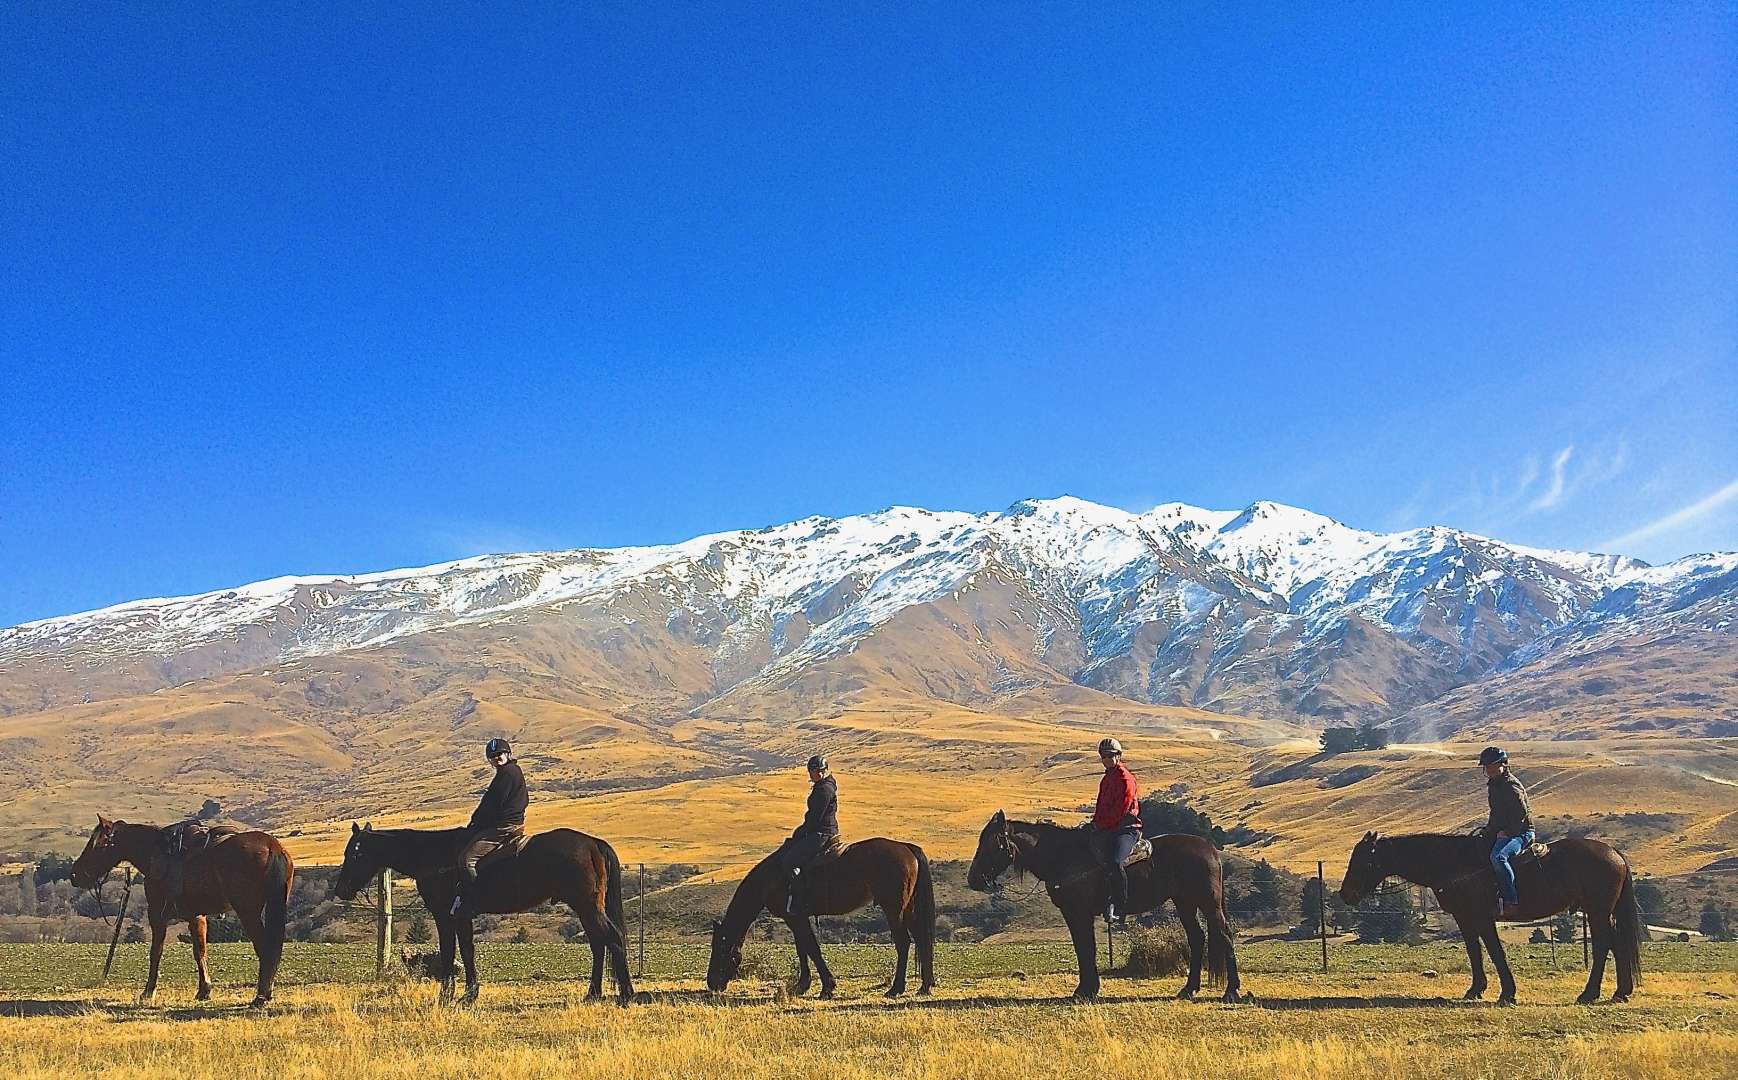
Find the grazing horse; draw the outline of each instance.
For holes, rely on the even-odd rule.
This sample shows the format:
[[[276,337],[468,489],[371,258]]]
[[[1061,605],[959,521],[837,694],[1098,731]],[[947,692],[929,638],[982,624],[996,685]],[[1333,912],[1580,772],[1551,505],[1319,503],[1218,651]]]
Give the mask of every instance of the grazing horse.
[[[930,863],[919,846],[882,837],[849,844],[834,858],[806,875],[803,913],[786,914],[787,876],[779,853],[768,856],[750,870],[734,893],[722,920],[713,921],[707,985],[714,992],[722,992],[739,973],[743,939],[763,909],[783,919],[792,932],[800,966],[795,993],[806,993],[810,985],[809,961],[812,957],[822,985],[820,998],[833,998],[835,984],[807,915],[844,915],[876,902],[885,913],[897,955],[897,966],[886,996],[899,997],[906,989],[909,950],[915,941],[920,979],[919,995],[927,995],[934,986],[933,958],[936,910]]]
[[[518,852],[493,854],[483,860],[472,897],[480,913],[520,913],[552,899],[566,903],[582,924],[593,956],[588,998],[601,998],[606,950],[622,1005],[631,1002],[634,992],[625,950],[620,860],[609,843],[571,829],[557,829],[533,835]],[[333,889],[339,898],[349,900],[386,867],[413,880],[439,932],[441,1001],[451,1001],[455,988],[454,955],[456,943],[467,974],[464,1001],[475,1001],[480,989],[476,963],[473,919],[450,914],[457,886],[456,855],[466,830],[373,829],[355,824]]]
[[[166,933],[173,919],[185,919],[189,924],[198,982],[196,1000],[208,1000],[213,989],[207,966],[207,917],[233,909],[259,960],[254,1008],[269,1003],[285,940],[288,898],[294,871],[292,861],[280,842],[263,831],[240,831],[213,838],[208,847],[182,855],[182,889],[179,898],[169,896],[169,882],[163,879],[166,828],[107,819],[99,815],[97,824],[71,869],[73,887],[95,889],[120,862],[128,862],[144,876],[148,922],[151,932],[148,975],[140,1000],[149,1001],[155,993]]]
[[[1050,823],[1010,820],[999,810],[983,829],[967,877],[968,887],[984,892],[1009,868],[1038,877],[1065,919],[1077,956],[1080,982],[1073,996],[1081,1001],[1095,998],[1100,990],[1096,953],[1095,919],[1105,908],[1107,886],[1102,871],[1089,852],[1083,830]],[[1210,841],[1186,833],[1149,836],[1153,855],[1128,867],[1128,913],[1156,910],[1169,900],[1174,903],[1190,947],[1190,974],[1177,996],[1190,999],[1200,990],[1204,951],[1211,981],[1225,980],[1224,1001],[1243,1001],[1229,923],[1224,907],[1221,857]],[[1195,913],[1205,916],[1207,927],[1205,936]]]
[[[1388,836],[1368,831],[1353,849],[1340,894],[1348,904],[1358,904],[1391,875],[1433,889],[1441,908],[1453,917],[1463,936],[1472,972],[1472,983],[1464,998],[1479,1000],[1487,988],[1480,942],[1488,948],[1500,981],[1499,1004],[1514,1004],[1517,989],[1496,929],[1494,875],[1484,853],[1489,849],[1476,835],[1428,833]],[[1640,981],[1642,920],[1628,863],[1618,851],[1599,841],[1582,837],[1553,841],[1546,856],[1515,865],[1520,902],[1514,921],[1532,921],[1577,907],[1586,914],[1594,953],[1588,982],[1577,1002],[1587,1004],[1599,1000],[1608,953],[1616,952],[1617,984],[1613,1002],[1626,1001]]]

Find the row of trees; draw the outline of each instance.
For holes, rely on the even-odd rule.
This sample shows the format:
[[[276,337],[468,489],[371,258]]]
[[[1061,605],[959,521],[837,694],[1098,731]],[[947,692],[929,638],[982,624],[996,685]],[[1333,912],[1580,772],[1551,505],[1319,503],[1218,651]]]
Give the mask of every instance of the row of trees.
[[[1378,750],[1386,748],[1390,743],[1390,729],[1373,724],[1365,724],[1356,727],[1348,726],[1329,727],[1324,729],[1320,737],[1320,745],[1324,754],[1331,755],[1362,750]]]

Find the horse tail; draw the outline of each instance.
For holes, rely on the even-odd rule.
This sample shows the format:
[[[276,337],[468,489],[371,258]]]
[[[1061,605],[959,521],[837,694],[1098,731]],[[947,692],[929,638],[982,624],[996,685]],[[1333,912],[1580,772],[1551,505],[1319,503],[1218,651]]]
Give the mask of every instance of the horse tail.
[[[606,863],[606,883],[605,914],[626,942],[626,924],[623,901],[622,866],[618,855],[610,844],[600,839],[599,843]]]
[[[1208,985],[1219,986],[1226,980],[1230,945],[1231,927],[1224,903],[1223,864],[1214,850],[1209,871],[1211,888],[1209,892],[1209,898],[1216,908],[1217,919],[1209,911],[1207,922],[1207,963]]]
[[[262,936],[264,940],[258,944],[262,960],[275,964],[281,955],[286,936],[288,903],[293,873],[287,854],[279,847],[269,853],[265,870],[265,893],[261,914]]]
[[[1615,944],[1619,956],[1626,960],[1633,975],[1634,985],[1641,985],[1641,950],[1640,945],[1644,932],[1643,916],[1635,892],[1632,872],[1625,859],[1625,872],[1623,885],[1617,901],[1613,919]]]
[[[911,926],[915,942],[922,986],[928,987],[933,984],[933,962],[937,915],[932,870],[926,853],[916,844],[907,844],[917,862],[917,876],[913,898]]]

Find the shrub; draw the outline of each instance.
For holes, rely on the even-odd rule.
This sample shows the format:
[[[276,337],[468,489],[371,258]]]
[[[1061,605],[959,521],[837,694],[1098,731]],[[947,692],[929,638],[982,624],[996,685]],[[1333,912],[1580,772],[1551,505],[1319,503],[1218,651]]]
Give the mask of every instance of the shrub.
[[[1179,930],[1130,926],[1125,935],[1127,946],[1126,958],[1115,974],[1129,978],[1150,978],[1167,977],[1185,973],[1189,966],[1189,949],[1184,935]]]
[[[763,940],[748,940],[743,943],[741,961],[737,974],[738,978],[750,980],[781,982],[787,979],[791,974],[785,949]]]

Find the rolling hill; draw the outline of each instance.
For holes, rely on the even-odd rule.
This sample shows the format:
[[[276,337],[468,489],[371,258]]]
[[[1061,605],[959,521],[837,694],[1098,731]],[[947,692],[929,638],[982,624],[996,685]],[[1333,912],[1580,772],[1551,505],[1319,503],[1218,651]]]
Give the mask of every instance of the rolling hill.
[[[215,796],[232,815],[298,834],[298,854],[318,855],[350,816],[448,822],[482,784],[481,740],[503,732],[520,745],[536,784],[539,821],[585,824],[651,859],[694,850],[732,861],[768,846],[789,821],[794,779],[777,768],[823,746],[862,781],[863,831],[905,831],[953,855],[997,802],[1069,814],[1091,794],[1091,745],[1103,730],[1128,735],[1148,780],[1269,835],[1274,859],[1302,864],[1339,846],[1339,829],[1433,821],[1482,797],[1456,766],[1461,747],[1405,748],[1318,775],[1313,732],[1328,723],[1385,722],[1410,740],[1520,738],[1540,747],[1579,814],[1675,814],[1634,838],[1692,837],[1659,855],[1690,867],[1731,848],[1738,710],[1738,555],[1704,556],[1657,568],[1618,556],[1536,550],[1438,527],[1380,535],[1270,502],[1229,513],[1170,504],[1141,515],[1061,497],[984,515],[899,508],[854,518],[817,518],[657,547],[499,555],[382,574],[281,578],[200,596],[141,601],[0,630],[0,759],[21,782],[0,805],[0,847],[67,846],[94,809],[144,818],[176,816]],[[1286,761],[1304,772],[1274,781]]]

